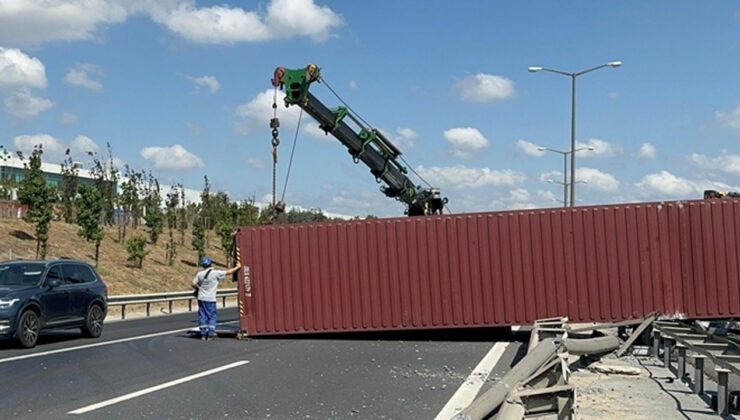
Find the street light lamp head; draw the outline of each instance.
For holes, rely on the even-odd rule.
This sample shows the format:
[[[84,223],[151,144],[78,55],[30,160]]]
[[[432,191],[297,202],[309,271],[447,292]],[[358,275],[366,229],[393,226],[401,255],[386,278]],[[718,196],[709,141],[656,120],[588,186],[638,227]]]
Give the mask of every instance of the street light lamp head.
[[[608,66],[615,67],[619,67],[623,64],[622,63],[621,61],[615,61],[607,63]]]
[[[585,149],[591,151],[595,150],[595,148],[591,146],[589,146]]]
[[[530,72],[537,72],[542,70],[544,68],[540,67],[532,66],[534,67],[529,67],[528,70]]]
[[[545,151],[548,149],[545,147],[538,147],[537,150],[540,151]]]

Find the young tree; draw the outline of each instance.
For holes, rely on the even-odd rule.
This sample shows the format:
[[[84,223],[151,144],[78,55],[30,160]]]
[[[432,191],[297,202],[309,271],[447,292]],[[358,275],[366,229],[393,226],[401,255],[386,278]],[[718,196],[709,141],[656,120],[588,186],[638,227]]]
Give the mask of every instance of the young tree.
[[[125,245],[128,255],[127,261],[136,262],[138,268],[142,268],[144,258],[150,253],[145,249],[147,240],[144,236],[135,236],[126,241]]]
[[[43,153],[42,146],[39,145],[34,147],[30,157],[28,163],[24,162],[25,172],[24,178],[20,183],[18,190],[18,198],[21,203],[28,205],[28,211],[25,217],[25,220],[35,225],[36,245],[36,258],[44,259],[46,256],[50,225],[52,217],[52,202],[54,195],[54,190],[48,186],[41,170],[41,165],[42,161],[41,157]],[[18,155],[23,161],[23,154],[18,151]]]
[[[177,186],[172,186],[166,197],[166,211],[165,215],[169,239],[166,248],[166,260],[168,265],[173,265],[176,255],[176,246],[174,236],[174,232],[177,227],[177,213],[178,209],[180,193]]]
[[[12,177],[7,176],[0,179],[0,199],[7,200],[12,199],[12,191],[18,187],[17,183],[11,178]],[[4,146],[0,145],[0,161],[6,161],[12,156]]]
[[[62,176],[60,190],[60,202],[62,210],[62,217],[65,223],[74,223],[75,219],[74,209],[74,203],[78,188],[78,175],[79,171],[70,154],[70,148],[65,151],[66,158],[61,164],[61,174]]]
[[[119,174],[118,170],[115,168],[111,145],[107,142],[108,162],[101,160],[97,155],[97,153],[87,152],[93,159],[93,166],[91,170],[94,180],[95,185],[100,192],[103,200],[104,212],[104,220],[107,225],[112,225],[114,221],[114,211],[117,200],[116,187],[118,182]]]
[[[180,203],[181,205],[177,212],[178,224],[178,229],[180,236],[179,244],[183,247],[185,240],[185,231],[188,225],[187,220],[187,214],[185,196],[185,190],[181,182],[179,185],[180,191]]]
[[[159,182],[150,173],[146,189],[146,194],[144,198],[145,215],[144,216],[145,224],[149,230],[150,239],[153,244],[157,243],[159,236],[163,232],[164,218],[161,207],[161,199]]]
[[[77,234],[86,239],[86,241],[95,243],[95,252],[94,256],[96,268],[99,260],[99,251],[101,242],[104,236],[104,232],[101,225],[104,209],[104,200],[101,194],[96,188],[85,185],[81,185],[78,190],[79,194],[75,201],[77,209],[77,224],[81,227]]]
[[[195,214],[192,225],[192,242],[191,240],[192,249],[196,250],[198,254],[198,259],[197,264],[205,254],[205,238],[204,234],[203,219],[199,212]]]
[[[201,194],[201,214],[203,218],[203,227],[205,235],[205,246],[207,247],[209,242],[208,237],[208,233],[211,228],[210,217],[211,213],[210,198],[210,184],[207,175],[204,175],[204,188]]]
[[[119,223],[119,243],[125,242],[126,236],[126,226],[130,223],[134,229],[138,226],[138,220],[141,216],[141,200],[139,194],[140,186],[143,176],[143,172],[139,172],[132,170],[127,164],[125,167],[125,180],[121,186],[121,192],[119,200],[123,214]]]

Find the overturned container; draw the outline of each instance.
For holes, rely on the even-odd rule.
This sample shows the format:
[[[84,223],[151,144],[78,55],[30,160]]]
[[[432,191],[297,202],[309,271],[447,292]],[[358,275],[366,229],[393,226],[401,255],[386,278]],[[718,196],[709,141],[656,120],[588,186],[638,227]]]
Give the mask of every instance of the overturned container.
[[[740,199],[627,204],[305,224],[240,227],[235,241],[245,267],[238,272],[240,327],[247,336],[323,332],[457,328],[529,324],[538,319],[565,315],[573,322],[614,321],[636,318],[655,312],[691,318],[726,318],[740,316]]]

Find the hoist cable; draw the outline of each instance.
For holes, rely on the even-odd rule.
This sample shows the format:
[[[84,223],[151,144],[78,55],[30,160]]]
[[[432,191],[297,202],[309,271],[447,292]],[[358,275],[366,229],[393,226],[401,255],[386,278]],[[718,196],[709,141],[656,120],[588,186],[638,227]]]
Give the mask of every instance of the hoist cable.
[[[295,132],[293,144],[290,157],[283,190],[281,198],[281,201],[284,201],[292,165],[294,154],[296,148],[298,135],[299,133],[303,112],[303,109],[301,108]]]
[[[364,119],[347,104],[332,88],[326,81],[322,76],[321,82],[334,94],[334,95],[356,118],[360,120],[366,125],[370,128],[374,127]]]
[[[361,121],[370,128],[374,127],[364,119],[345,102],[333,89],[326,81],[322,76],[321,81],[334,95],[354,116]],[[407,167],[424,183],[431,188],[434,187],[427,181],[418,173],[412,167],[401,155],[400,158]]]

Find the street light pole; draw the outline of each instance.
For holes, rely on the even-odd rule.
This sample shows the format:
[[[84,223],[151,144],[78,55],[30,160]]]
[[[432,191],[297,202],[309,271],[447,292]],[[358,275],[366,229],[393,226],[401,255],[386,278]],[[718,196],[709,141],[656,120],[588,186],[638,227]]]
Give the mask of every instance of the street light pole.
[[[562,184],[564,188],[563,197],[563,207],[568,207],[568,187],[570,184],[572,192],[572,185],[580,181],[573,182],[573,177],[570,183],[567,182],[567,159],[568,155],[571,155],[571,163],[573,162],[573,158],[576,152],[583,150],[594,150],[594,148],[589,146],[585,146],[569,151],[563,151],[545,147],[538,147],[538,151],[548,151],[558,153],[562,155],[564,160],[563,165],[563,182],[551,181],[555,183]],[[573,206],[573,202],[571,202],[571,206]]]
[[[577,72],[569,72],[541,67],[529,67],[527,71],[532,72],[546,71],[571,77],[572,83],[572,91],[571,124],[571,147],[570,151],[571,155],[571,171],[570,194],[570,200],[571,208],[575,203],[575,189],[576,179],[575,175],[576,167],[575,163],[576,141],[576,78],[581,75],[606,67],[620,67],[623,63],[620,61],[614,61]]]

